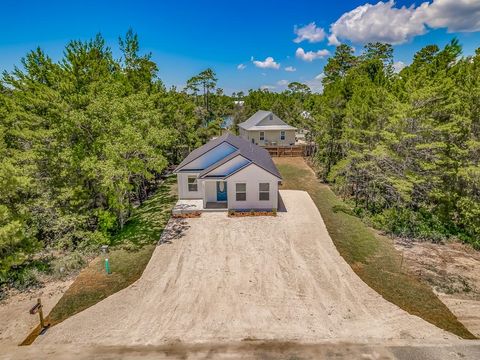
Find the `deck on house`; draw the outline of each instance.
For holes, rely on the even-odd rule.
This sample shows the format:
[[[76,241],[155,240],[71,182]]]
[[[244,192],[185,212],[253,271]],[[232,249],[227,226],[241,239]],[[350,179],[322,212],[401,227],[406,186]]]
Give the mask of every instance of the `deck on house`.
[[[177,202],[172,211],[173,214],[183,214],[195,212],[205,212],[226,211],[227,209],[227,202],[207,202],[206,206],[204,207],[202,199],[181,199],[177,201]]]
[[[269,152],[270,156],[275,157],[295,157],[310,156],[315,153],[317,147],[313,144],[296,144],[298,145],[288,146],[266,145],[261,146]]]

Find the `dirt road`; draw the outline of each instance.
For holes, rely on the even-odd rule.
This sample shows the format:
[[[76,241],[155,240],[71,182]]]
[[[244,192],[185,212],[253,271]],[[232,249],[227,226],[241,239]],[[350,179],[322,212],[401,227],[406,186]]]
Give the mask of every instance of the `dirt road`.
[[[157,248],[141,279],[132,285],[49,330],[47,334],[38,338],[35,343],[88,343],[108,345],[163,344],[178,341],[186,343],[204,343],[234,342],[257,339],[282,341],[315,342],[327,339],[344,340],[351,342],[373,342],[397,339],[425,339],[431,342],[454,341],[457,337],[401,310],[385,300],[361,281],[339,254],[333,244],[317,209],[307,193],[299,191],[280,191],[288,212],[279,213],[277,217],[228,218],[225,213],[204,213],[201,218],[176,220],[175,227]]]
[[[2,347],[0,354],[0,360],[46,359],[51,360],[146,360],[152,359],[205,360],[266,359],[285,360],[316,360],[323,359],[350,360],[354,359],[375,360],[478,360],[480,352],[480,341],[465,340],[451,344],[432,344],[416,341],[411,341],[407,344],[398,343],[378,344],[373,343],[363,344],[329,340],[313,344],[305,344],[288,342],[266,341],[244,341],[237,343],[225,343],[213,344],[209,343],[195,344],[176,343],[154,346],[133,345],[129,346],[54,344],[20,347]]]

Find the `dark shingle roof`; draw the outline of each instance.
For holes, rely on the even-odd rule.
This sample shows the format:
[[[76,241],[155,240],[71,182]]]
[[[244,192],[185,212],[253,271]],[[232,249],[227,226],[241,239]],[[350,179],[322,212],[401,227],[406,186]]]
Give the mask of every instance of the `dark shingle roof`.
[[[225,158],[231,159],[236,156],[240,155],[251,161],[253,163],[281,179],[281,176],[272,159],[268,151],[240,137],[227,133],[219,137],[192,151],[180,164],[175,171],[179,171],[184,166],[206,153],[217,146],[225,142],[231,145],[238,150],[228,155],[209,167],[213,169],[220,165],[219,163],[226,163]],[[205,174],[207,172],[201,172]]]
[[[226,133],[221,136],[210,141],[204,145],[196,149],[189,153],[183,161],[177,166],[176,171],[204,154],[222,143],[223,143],[229,134],[227,133]]]

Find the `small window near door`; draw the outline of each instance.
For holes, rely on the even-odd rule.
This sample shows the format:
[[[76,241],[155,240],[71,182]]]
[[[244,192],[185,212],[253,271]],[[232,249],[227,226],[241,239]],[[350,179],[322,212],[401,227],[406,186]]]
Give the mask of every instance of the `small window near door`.
[[[198,190],[197,177],[195,176],[189,176],[188,179],[188,191],[191,192],[197,192]]]
[[[259,200],[264,201],[268,201],[270,192],[269,189],[269,183],[260,183],[259,186]]]
[[[285,140],[285,131],[281,131],[280,134],[280,140]]]
[[[253,138],[252,137],[251,141],[254,145],[255,142],[255,139]]]
[[[246,183],[237,183],[236,186],[236,201],[246,201]]]
[[[264,141],[265,134],[262,130],[262,132],[260,132],[260,139],[259,137],[260,141]]]

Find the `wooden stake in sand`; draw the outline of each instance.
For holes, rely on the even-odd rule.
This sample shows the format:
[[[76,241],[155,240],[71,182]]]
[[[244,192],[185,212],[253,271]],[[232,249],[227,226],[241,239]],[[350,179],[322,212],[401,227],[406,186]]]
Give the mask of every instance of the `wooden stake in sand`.
[[[39,297],[37,300],[37,304],[36,304],[31,308],[29,312],[33,315],[37,313],[39,314],[40,325],[42,330],[42,332],[49,327],[49,324],[46,325],[44,320],[43,311],[43,306]]]

